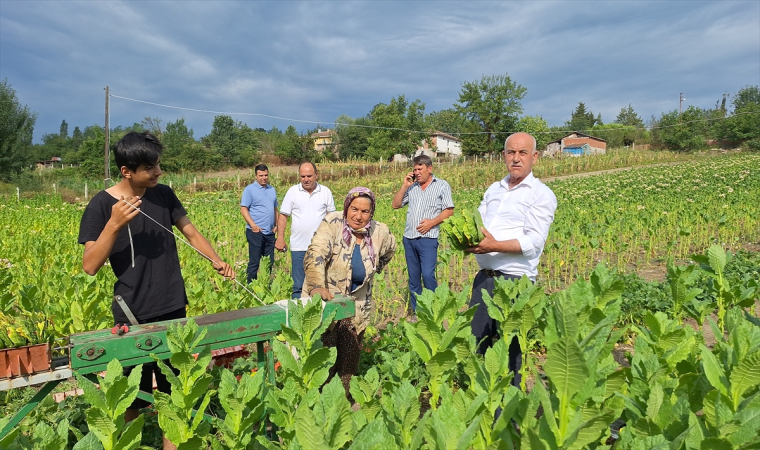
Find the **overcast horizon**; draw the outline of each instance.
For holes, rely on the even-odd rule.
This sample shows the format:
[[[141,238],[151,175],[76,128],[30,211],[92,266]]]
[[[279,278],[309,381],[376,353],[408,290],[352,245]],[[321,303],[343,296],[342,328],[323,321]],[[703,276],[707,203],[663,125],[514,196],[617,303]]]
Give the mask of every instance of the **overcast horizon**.
[[[524,115],[540,115],[551,125],[563,125],[580,101],[607,124],[629,103],[643,120],[678,109],[680,92],[686,99],[683,106],[714,107],[724,94],[733,94],[746,85],[760,85],[760,1],[690,2],[683,1],[465,2],[385,2],[317,1],[308,2],[172,1],[148,2],[65,2],[1,0],[0,5],[0,79],[7,79],[20,101],[38,114],[33,142],[40,142],[44,134],[57,133],[63,119],[73,128],[104,124],[104,86],[111,88],[111,127],[132,125],[147,116],[161,118],[163,125],[183,117],[197,139],[209,133],[215,115],[130,101],[118,97],[197,110],[252,114],[232,116],[254,128],[285,128],[292,124],[301,132],[318,126],[327,127],[341,115],[363,117],[377,104],[401,95],[424,102],[426,113],[453,107],[463,82],[479,80],[483,75],[507,75],[528,90],[522,102]]]

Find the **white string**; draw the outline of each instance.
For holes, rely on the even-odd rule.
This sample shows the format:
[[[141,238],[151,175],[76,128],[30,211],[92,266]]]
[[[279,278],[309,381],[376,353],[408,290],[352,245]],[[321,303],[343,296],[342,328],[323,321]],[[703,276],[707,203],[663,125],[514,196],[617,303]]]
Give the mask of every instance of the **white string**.
[[[175,233],[172,230],[168,229],[160,223],[151,217],[143,211],[127,201],[126,199],[122,199],[122,201],[141,213],[146,217],[174,236],[179,240],[193,249],[204,258],[213,263],[217,263],[214,260],[195,247],[186,240]],[[233,280],[249,293],[257,300],[263,305],[266,305],[259,297],[236,278]]]
[[[217,111],[183,107],[170,105],[130,98],[109,93],[110,97],[122,99],[129,101],[172,109],[221,115],[256,116],[301,123],[332,125],[372,129],[399,131],[422,134],[430,134],[430,130],[409,130],[401,128],[372,126],[368,125],[313,121],[307,120],[288,118],[260,113],[232,112]],[[592,132],[604,132],[622,130],[649,130],[670,128],[679,126],[684,124],[700,122],[708,122],[718,120],[724,120],[731,117],[752,114],[760,114],[760,112],[754,111],[733,114],[732,116],[691,120],[665,126],[640,127],[634,126],[622,126],[617,128],[603,129],[569,130],[560,130],[538,131],[531,132],[531,134],[551,134],[555,133]],[[491,135],[508,134],[513,134],[519,131],[482,131],[480,132],[445,132],[448,134],[457,136],[468,135],[480,135],[487,134]]]

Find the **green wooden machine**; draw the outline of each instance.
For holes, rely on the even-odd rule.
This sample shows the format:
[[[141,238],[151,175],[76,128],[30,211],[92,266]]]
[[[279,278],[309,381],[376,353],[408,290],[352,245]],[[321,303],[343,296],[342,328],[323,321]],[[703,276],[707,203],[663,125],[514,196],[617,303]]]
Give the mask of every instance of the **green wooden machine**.
[[[156,354],[159,358],[167,359],[172,355],[167,346],[166,330],[168,325],[174,322],[185,323],[186,319],[131,326],[128,332],[122,335],[112,334],[110,330],[93,331],[68,336],[68,345],[64,347],[68,356],[54,359],[51,370],[30,375],[0,380],[0,390],[5,390],[35,385],[43,385],[33,398],[22,408],[0,432],[1,440],[60,383],[74,376],[95,374],[106,370],[107,364],[116,357],[124,367],[153,361],[151,354]],[[288,310],[281,303],[266,306],[193,317],[200,329],[206,327],[207,333],[200,346],[208,345],[214,350],[245,344],[271,342],[284,324],[289,323]],[[355,315],[354,301],[349,297],[338,297],[324,304],[323,318],[336,311],[335,321]],[[264,353],[264,345],[256,345],[259,368],[268,368],[269,381],[274,382],[274,357],[272,351]],[[149,402],[154,401],[151,393],[139,392],[138,397]]]

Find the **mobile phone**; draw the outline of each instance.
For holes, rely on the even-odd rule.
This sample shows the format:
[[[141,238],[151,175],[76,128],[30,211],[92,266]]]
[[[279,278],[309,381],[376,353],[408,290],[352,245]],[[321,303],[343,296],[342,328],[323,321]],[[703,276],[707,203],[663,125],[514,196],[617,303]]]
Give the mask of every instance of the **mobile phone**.
[[[411,180],[413,183],[416,179],[416,175],[413,173],[411,176]]]

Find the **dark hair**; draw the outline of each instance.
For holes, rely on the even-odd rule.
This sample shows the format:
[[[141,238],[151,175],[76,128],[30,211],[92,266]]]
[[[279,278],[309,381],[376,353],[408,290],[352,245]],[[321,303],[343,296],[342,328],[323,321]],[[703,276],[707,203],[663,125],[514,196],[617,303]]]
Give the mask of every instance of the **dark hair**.
[[[163,146],[158,139],[152,134],[148,132],[137,132],[133,131],[128,133],[114,145],[113,150],[116,164],[119,168],[126,167],[131,171],[136,171],[141,164],[147,166],[154,166],[158,164],[163,150]]]
[[[417,156],[413,159],[413,164],[416,165],[423,164],[429,167],[433,166],[432,165],[432,161],[431,158],[427,155],[422,154]]]
[[[309,164],[313,167],[315,175],[318,172],[315,164],[311,161],[303,161],[299,166],[299,176],[300,174],[300,167],[304,165],[305,164]]]
[[[264,164],[258,164],[255,168],[254,173],[255,173],[259,171],[267,171],[268,173],[268,167]]]

